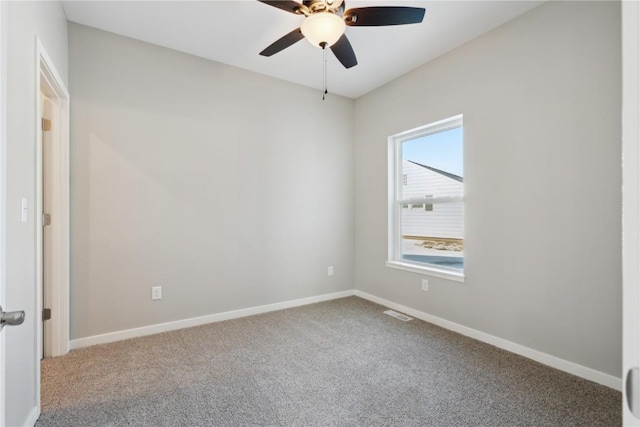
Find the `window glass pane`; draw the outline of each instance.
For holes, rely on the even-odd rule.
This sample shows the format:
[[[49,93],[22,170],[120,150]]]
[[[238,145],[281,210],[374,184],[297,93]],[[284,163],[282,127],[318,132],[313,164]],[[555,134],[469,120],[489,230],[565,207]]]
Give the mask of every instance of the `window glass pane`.
[[[452,129],[402,142],[402,172],[403,179],[401,199],[422,198],[429,194],[433,197],[454,196],[463,196],[463,148],[462,127]]]
[[[442,267],[462,269],[464,262],[463,218],[464,214],[463,202],[434,204],[432,212],[419,209],[403,209],[401,218],[403,235],[402,260],[436,265]]]
[[[433,200],[442,197],[462,197],[464,192],[463,173],[463,128],[459,127],[448,130],[412,139],[402,143],[402,170],[399,175],[404,179],[399,200],[426,199],[424,204],[404,203],[401,210],[402,256],[403,260],[459,269],[463,269],[464,227],[464,204],[462,200],[446,203]]]

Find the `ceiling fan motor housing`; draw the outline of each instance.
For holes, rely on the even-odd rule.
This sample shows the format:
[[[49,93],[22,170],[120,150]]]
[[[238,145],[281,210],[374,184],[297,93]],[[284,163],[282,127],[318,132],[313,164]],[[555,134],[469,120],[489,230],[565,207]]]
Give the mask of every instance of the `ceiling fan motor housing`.
[[[303,5],[308,9],[311,14],[319,12],[329,11],[335,13],[336,13],[341,17],[344,11],[344,0],[304,0]]]

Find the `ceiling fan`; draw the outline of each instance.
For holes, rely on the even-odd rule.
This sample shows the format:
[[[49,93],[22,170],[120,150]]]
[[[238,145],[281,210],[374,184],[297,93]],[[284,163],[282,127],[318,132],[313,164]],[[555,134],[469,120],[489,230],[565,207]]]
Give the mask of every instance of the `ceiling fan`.
[[[260,55],[269,57],[281,51],[306,37],[315,46],[324,49],[328,46],[345,68],[350,68],[358,64],[352,47],[344,32],[347,26],[384,26],[410,24],[422,22],[426,10],[421,8],[394,6],[366,7],[350,9],[345,11],[345,0],[305,0],[301,3],[291,0],[274,1],[268,0],[257,0],[266,4],[294,14],[305,15],[301,26],[282,37],[263,50]]]

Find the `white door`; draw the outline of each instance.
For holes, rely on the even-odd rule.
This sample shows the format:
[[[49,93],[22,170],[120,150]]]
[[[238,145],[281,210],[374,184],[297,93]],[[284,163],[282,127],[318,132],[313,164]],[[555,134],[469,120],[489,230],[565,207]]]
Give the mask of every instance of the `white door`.
[[[19,306],[24,297],[23,287],[19,283],[9,287],[6,281],[6,258],[7,242],[6,235],[7,223],[5,191],[6,187],[6,141],[5,132],[6,121],[4,95],[4,85],[0,85],[0,137],[0,426],[32,424],[37,416],[38,408],[32,405],[35,400],[30,392],[34,387],[35,377],[34,366],[28,362],[33,359],[34,346],[32,340],[35,335],[36,330],[34,322],[25,322],[25,313]],[[27,213],[28,206],[21,202],[20,208]],[[24,361],[28,361],[26,372],[22,369],[25,365]],[[26,202],[27,198],[21,199]]]
[[[35,388],[36,375],[35,366],[28,362],[33,359],[34,344],[32,339],[35,335],[36,330],[34,322],[25,322],[25,313],[13,301],[19,301],[22,293],[19,286],[9,287],[6,282],[6,207],[4,200],[6,173],[4,161],[0,161],[0,224],[2,224],[0,238],[0,410],[0,426],[11,425],[33,424],[38,414],[38,408],[32,405],[36,400],[30,392]],[[4,148],[4,137],[2,153],[6,152]],[[26,361],[27,370],[23,370]]]
[[[37,387],[37,373],[35,351],[37,325],[34,312],[35,290],[28,275],[16,270],[10,276],[6,270],[18,248],[9,245],[7,238],[7,231],[21,233],[27,227],[33,227],[33,195],[23,194],[9,198],[7,190],[9,184],[7,180],[7,134],[7,67],[8,49],[7,44],[9,4],[5,1],[0,1],[0,303],[3,309],[9,311],[18,311],[18,315],[10,314],[3,316],[7,323],[19,323],[21,318],[19,310],[28,310],[26,319],[20,326],[5,326],[0,329],[0,426],[33,425],[38,415],[38,401],[35,391]],[[25,210],[25,221],[22,221],[23,199]],[[9,281],[7,277],[14,277],[19,279]]]
[[[0,70],[0,303],[1,305],[5,300],[5,265],[4,258],[6,237],[4,231],[5,216],[4,193],[5,169],[3,166],[3,160],[5,151],[4,146],[5,139],[2,135],[5,123],[4,116],[4,89],[4,85],[1,84],[4,80],[4,76]],[[0,426],[6,425],[5,420],[5,400],[4,396],[5,392],[5,344],[4,334],[0,330]],[[0,46],[4,38],[2,22],[2,7],[0,4]],[[4,55],[1,56],[0,62],[4,62]]]
[[[634,427],[640,426],[640,251],[640,107],[640,69],[639,65],[640,43],[640,7],[637,1],[622,1],[623,47],[623,172],[623,381],[623,422],[625,426]]]
[[[4,192],[5,172],[4,164],[5,144],[5,106],[6,104],[4,68],[0,66],[0,305],[5,301],[5,265],[4,258],[6,237],[4,232],[5,216]],[[4,335],[0,330],[0,426],[5,426],[5,400],[4,396],[5,390],[5,352]],[[5,50],[1,48],[4,43],[6,27],[3,23],[4,11],[4,6],[0,3],[0,64],[4,64],[6,59]]]

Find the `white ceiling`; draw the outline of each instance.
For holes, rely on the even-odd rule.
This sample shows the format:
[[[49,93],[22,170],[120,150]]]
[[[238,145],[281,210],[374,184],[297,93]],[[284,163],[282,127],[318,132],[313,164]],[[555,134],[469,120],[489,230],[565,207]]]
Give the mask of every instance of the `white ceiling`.
[[[303,40],[271,57],[261,57],[259,52],[285,34],[300,26],[303,17],[288,13],[254,0],[215,1],[65,1],[63,7],[69,21],[89,26],[303,85],[320,89],[322,85],[322,51]],[[356,98],[543,3],[542,1],[482,1],[346,0],[347,8],[388,5],[422,7],[427,10],[422,24],[385,27],[348,27],[346,33],[358,58],[358,66],[345,70],[332,53],[328,52],[328,92]]]

